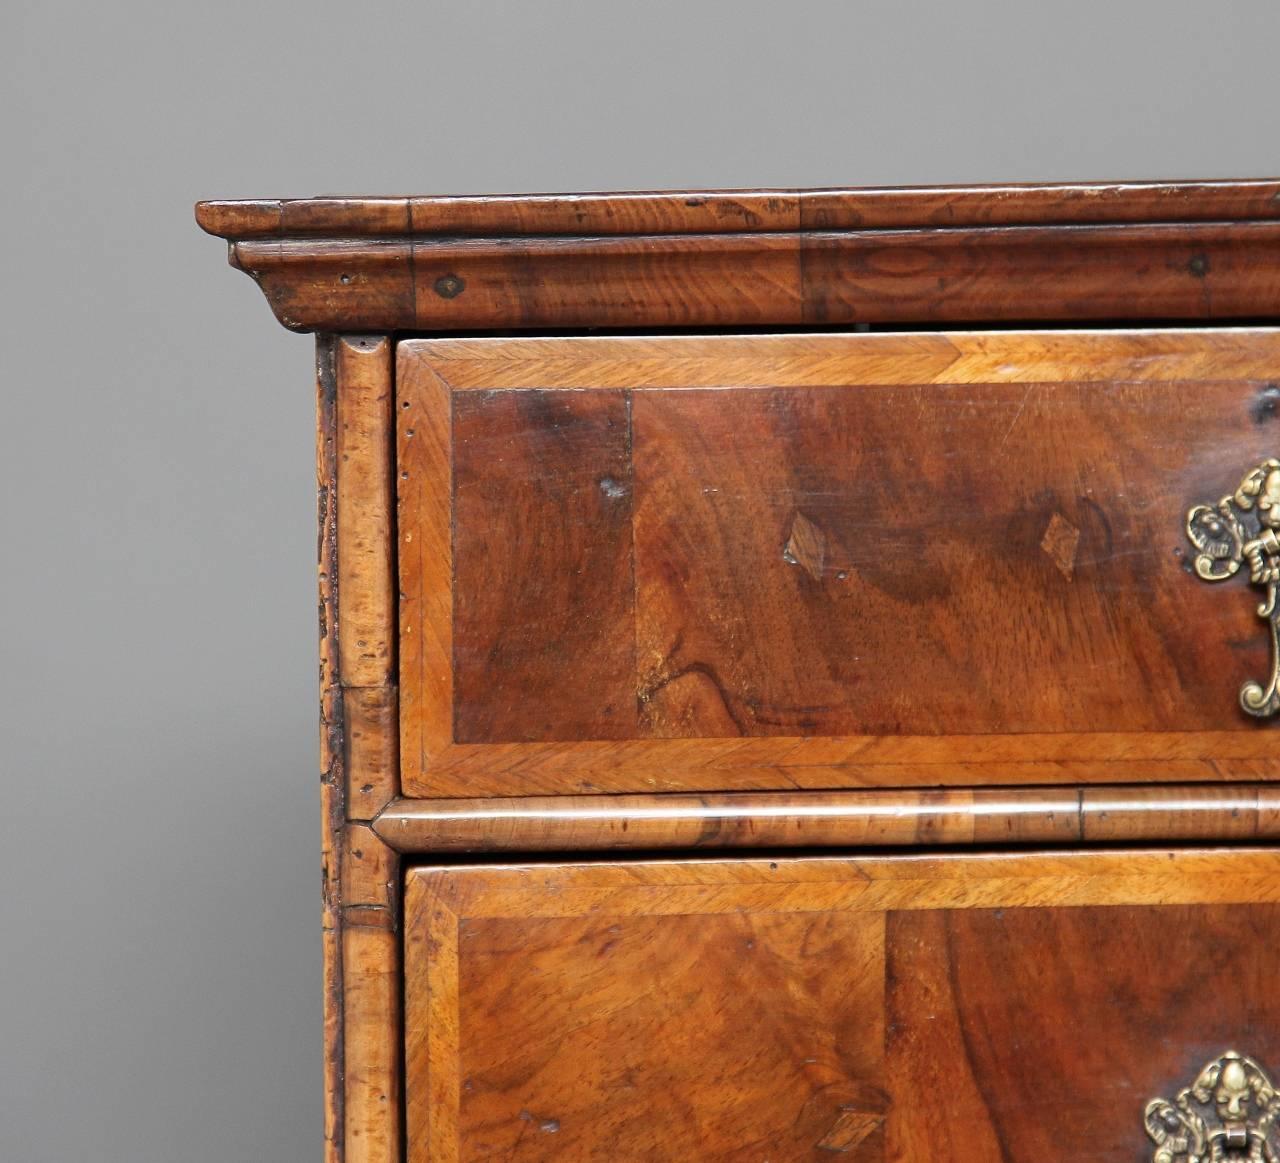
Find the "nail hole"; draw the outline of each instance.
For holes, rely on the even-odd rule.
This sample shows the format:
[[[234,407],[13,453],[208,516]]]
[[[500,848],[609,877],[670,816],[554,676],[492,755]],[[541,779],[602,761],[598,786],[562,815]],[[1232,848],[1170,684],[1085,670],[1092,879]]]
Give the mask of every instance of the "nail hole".
[[[434,290],[441,298],[452,299],[462,293],[466,285],[463,279],[455,274],[449,273],[438,278],[434,284]]]
[[[1261,425],[1275,419],[1280,413],[1280,384],[1268,384],[1257,393],[1250,407],[1251,416],[1255,424]]]

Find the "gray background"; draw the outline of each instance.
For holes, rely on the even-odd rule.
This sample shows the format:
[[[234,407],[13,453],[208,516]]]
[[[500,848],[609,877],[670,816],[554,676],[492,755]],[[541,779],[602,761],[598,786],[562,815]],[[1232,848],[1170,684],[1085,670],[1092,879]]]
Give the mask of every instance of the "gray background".
[[[1027,179],[1264,176],[1280,173],[1276,55],[1280,26],[1277,0],[909,3],[537,3],[126,2],[114,5],[7,0],[0,18],[4,228],[0,526],[0,1162],[314,1161],[319,1158],[321,1053],[311,343],[278,327],[253,284],[224,265],[222,243],[197,232],[190,209],[197,197],[943,182]]]

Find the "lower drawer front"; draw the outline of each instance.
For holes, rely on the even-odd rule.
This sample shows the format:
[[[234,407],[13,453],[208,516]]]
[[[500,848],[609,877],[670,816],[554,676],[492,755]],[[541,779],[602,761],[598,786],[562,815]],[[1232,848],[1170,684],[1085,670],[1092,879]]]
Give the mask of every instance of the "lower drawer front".
[[[1263,1074],[1280,1068],[1280,851],[1236,850],[704,861],[411,869],[406,898],[406,1048],[409,1160],[746,1160],[1073,1161],[1187,1160],[1213,1151],[1280,1150],[1280,1105]]]

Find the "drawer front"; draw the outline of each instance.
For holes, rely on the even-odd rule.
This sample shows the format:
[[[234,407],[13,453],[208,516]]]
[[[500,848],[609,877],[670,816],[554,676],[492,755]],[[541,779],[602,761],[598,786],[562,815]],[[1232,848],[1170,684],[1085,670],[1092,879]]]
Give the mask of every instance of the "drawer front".
[[[1257,330],[403,341],[398,348],[402,747],[403,784],[411,796],[1270,778],[1280,774],[1270,728],[1276,617],[1257,615],[1280,550],[1268,523],[1280,524],[1280,474],[1265,467],[1280,450],[1280,332]],[[1250,681],[1257,707],[1242,707],[1240,692]]]
[[[1280,1152],[1280,1102],[1266,1084],[1266,1070],[1280,1070],[1280,852],[1240,850],[920,858],[758,860],[410,870],[406,906],[406,1061],[409,1163],[494,1159],[757,1160],[894,1160],[1130,1163],[1146,1157],[1188,1163],[1178,1138],[1221,1135],[1225,1148],[1246,1140]]]

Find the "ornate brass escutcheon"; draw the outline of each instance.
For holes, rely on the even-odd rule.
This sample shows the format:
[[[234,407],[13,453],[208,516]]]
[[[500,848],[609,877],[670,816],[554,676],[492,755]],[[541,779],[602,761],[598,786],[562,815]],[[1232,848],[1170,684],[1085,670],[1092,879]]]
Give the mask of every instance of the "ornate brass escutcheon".
[[[1250,471],[1243,479],[1237,491],[1214,504],[1198,504],[1189,511],[1186,522],[1186,533],[1198,552],[1193,565],[1198,576],[1207,581],[1222,581],[1235,575],[1244,561],[1248,562],[1251,582],[1266,589],[1266,596],[1257,613],[1268,622],[1271,639],[1271,671],[1267,685],[1248,680],[1240,690],[1240,706],[1255,717],[1270,717],[1280,710],[1280,611],[1277,607],[1277,591],[1280,579],[1280,460],[1269,459]]]
[[[1266,1074],[1254,1060],[1230,1050],[1204,1067],[1194,1082],[1179,1092],[1172,1102],[1159,1097],[1147,1104],[1144,1120],[1148,1135],[1156,1145],[1152,1155],[1152,1163],[1228,1163],[1233,1159],[1246,1163],[1276,1163],[1280,1158],[1280,1145],[1275,1137],[1276,1121],[1280,1114],[1280,1096]]]

